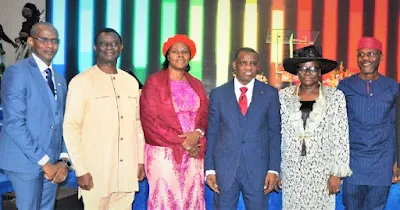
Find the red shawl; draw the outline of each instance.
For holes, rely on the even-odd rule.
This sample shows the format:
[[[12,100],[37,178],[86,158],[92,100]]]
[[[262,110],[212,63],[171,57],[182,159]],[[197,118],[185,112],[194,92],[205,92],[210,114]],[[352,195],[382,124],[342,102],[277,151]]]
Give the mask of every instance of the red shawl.
[[[173,105],[170,84],[169,71],[165,69],[151,75],[147,80],[142,90],[140,100],[140,115],[146,143],[155,146],[159,146],[172,148],[174,158],[178,163],[182,163],[182,158],[185,151],[182,146],[184,139],[177,136],[183,133],[182,129]],[[200,106],[195,119],[195,129],[199,128],[206,133],[207,124],[208,104],[209,102],[201,81],[195,78],[186,72],[185,76],[188,82],[200,98]],[[204,135],[200,140],[200,154],[195,158],[204,158],[206,139]]]

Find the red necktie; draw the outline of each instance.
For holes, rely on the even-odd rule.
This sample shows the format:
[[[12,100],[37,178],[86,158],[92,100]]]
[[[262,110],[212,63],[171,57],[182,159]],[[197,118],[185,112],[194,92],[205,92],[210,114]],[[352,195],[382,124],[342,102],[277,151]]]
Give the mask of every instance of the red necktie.
[[[246,95],[245,93],[247,92],[248,88],[244,87],[242,87],[240,88],[241,94],[239,98],[239,103],[240,109],[243,115],[245,116],[248,108],[248,104]]]

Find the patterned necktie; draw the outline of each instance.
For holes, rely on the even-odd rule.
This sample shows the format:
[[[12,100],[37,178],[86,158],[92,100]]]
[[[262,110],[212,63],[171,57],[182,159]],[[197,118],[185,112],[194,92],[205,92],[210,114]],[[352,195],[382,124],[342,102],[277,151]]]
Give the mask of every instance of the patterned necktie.
[[[53,84],[52,76],[52,72],[49,68],[45,70],[46,74],[46,77],[47,83],[49,86],[53,94],[54,95],[55,95],[54,82]]]
[[[239,103],[240,109],[243,115],[245,116],[248,108],[248,104],[246,95],[245,93],[247,92],[248,88],[244,87],[242,87],[240,88],[241,94],[239,97]]]

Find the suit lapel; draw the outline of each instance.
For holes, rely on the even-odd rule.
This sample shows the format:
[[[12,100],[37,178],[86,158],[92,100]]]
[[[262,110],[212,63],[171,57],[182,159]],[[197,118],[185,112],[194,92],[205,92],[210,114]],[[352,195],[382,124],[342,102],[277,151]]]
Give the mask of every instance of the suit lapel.
[[[57,92],[58,96],[57,97],[57,104],[56,102],[57,106],[56,109],[60,109],[61,105],[65,103],[63,103],[64,97],[63,97],[65,90],[63,89],[63,85],[61,83],[62,79],[59,77],[61,77],[58,73],[54,71],[55,85]]]
[[[30,66],[29,70],[32,76],[34,85],[38,88],[39,92],[41,97],[48,106],[51,106],[51,102],[50,102],[48,94],[49,88],[44,79],[37,65],[32,56],[29,58],[29,62]]]
[[[243,116],[240,110],[240,108],[238,102],[236,98],[234,86],[234,82],[232,79],[232,81],[228,83],[228,87],[227,92],[224,97],[224,103],[226,103],[227,109],[228,113],[233,113],[231,114],[232,118],[232,122],[237,122],[238,127],[241,128],[240,123],[243,122]]]
[[[258,107],[260,104],[260,100],[261,102],[264,93],[262,90],[260,82],[259,82],[256,80],[254,84],[253,92],[252,96],[251,103],[248,108],[246,116],[250,117],[254,114],[257,114]]]

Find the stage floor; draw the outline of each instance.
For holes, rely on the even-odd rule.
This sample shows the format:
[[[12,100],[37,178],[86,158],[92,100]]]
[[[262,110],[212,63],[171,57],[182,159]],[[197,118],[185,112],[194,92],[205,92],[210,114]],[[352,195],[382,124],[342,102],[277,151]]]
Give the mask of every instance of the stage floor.
[[[57,201],[55,210],[83,210],[83,206],[82,201],[78,200],[75,188],[76,186],[76,179],[74,173],[70,173],[70,176],[68,177],[68,181],[64,186],[60,188]],[[148,190],[148,185],[146,180],[141,182],[139,186],[141,190],[136,194],[135,199],[132,209],[137,210],[147,210]],[[400,209],[400,184],[392,185],[389,197],[387,203],[386,210],[396,210]],[[270,210],[281,210],[281,193],[271,193],[270,200]],[[211,190],[207,186],[205,190],[206,210],[212,210],[212,198],[213,194]],[[15,200],[13,201],[3,201],[3,210],[15,210]],[[336,209],[339,210],[345,209],[343,207],[341,193],[339,193],[336,198]],[[239,203],[238,210],[245,210],[243,201],[240,197]]]

